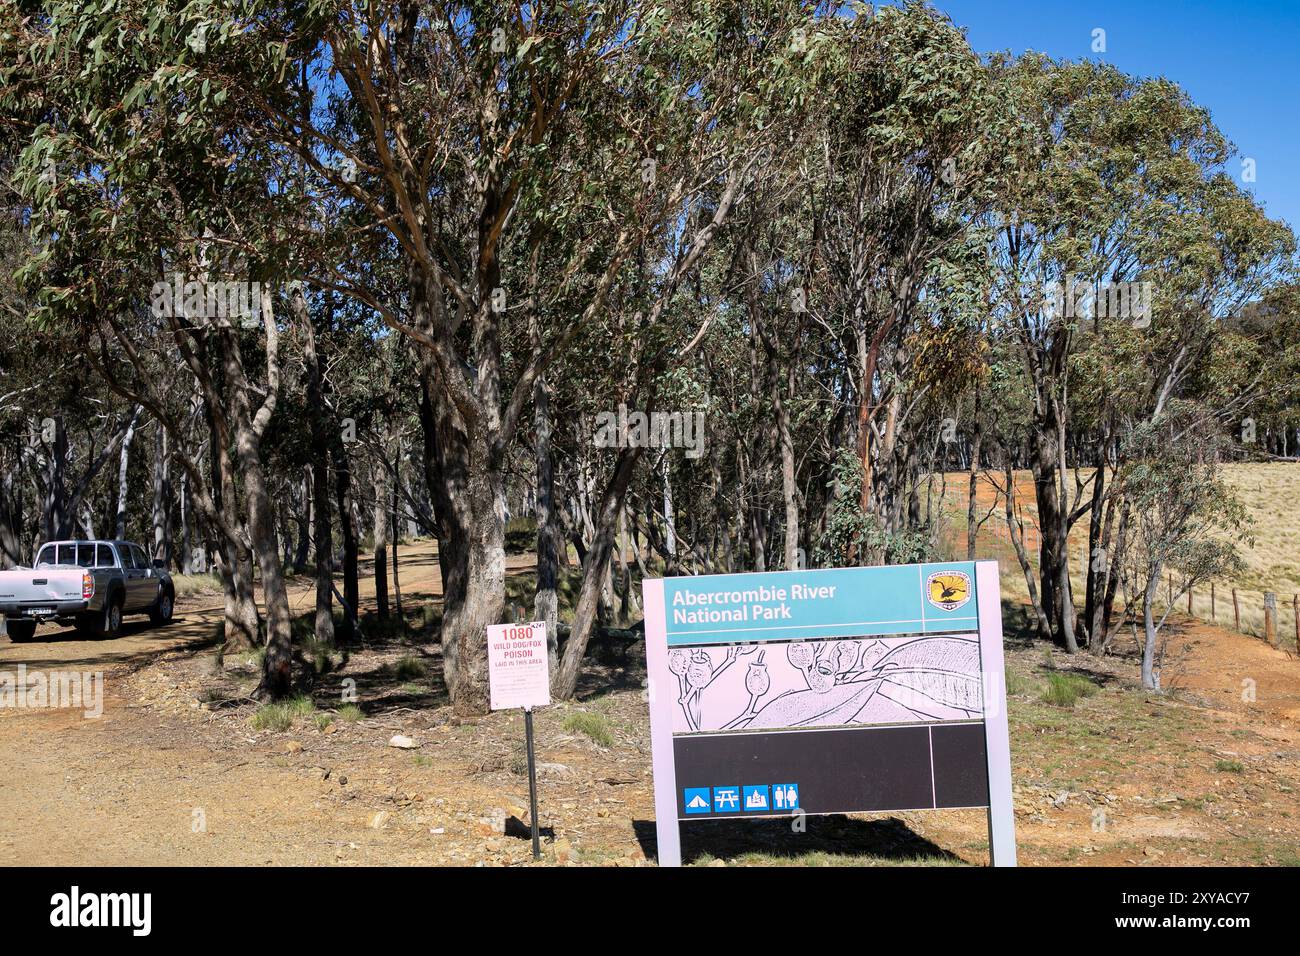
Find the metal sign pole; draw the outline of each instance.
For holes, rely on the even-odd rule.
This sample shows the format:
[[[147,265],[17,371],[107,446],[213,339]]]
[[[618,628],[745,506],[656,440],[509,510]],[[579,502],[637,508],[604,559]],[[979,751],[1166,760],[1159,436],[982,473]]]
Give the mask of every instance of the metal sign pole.
[[[532,708],[525,708],[525,717],[526,739],[530,795],[530,813],[533,856],[535,860],[540,859],[540,850],[536,777],[533,722]]]

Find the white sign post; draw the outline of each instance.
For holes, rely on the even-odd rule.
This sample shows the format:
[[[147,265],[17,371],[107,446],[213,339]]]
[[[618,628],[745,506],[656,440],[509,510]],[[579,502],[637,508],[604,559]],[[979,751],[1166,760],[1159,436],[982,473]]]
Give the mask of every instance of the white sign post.
[[[538,622],[487,626],[489,668],[490,706],[492,710],[524,708],[530,795],[531,832],[534,859],[540,859],[540,851],[532,707],[550,705],[546,622]]]

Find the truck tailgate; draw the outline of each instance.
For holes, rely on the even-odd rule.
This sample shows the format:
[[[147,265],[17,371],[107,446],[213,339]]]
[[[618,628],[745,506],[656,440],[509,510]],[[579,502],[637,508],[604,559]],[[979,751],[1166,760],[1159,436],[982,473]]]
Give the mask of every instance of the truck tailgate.
[[[27,605],[48,603],[52,605],[69,601],[78,601],[82,599],[83,570],[78,569],[17,569],[0,572],[0,603]]]

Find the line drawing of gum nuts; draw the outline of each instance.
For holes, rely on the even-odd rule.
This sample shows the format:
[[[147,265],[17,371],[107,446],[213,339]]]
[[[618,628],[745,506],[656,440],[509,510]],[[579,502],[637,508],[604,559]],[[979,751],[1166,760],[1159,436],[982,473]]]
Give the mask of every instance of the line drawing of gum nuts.
[[[841,674],[853,671],[858,659],[860,646],[858,641],[836,641],[835,648],[836,671]]]
[[[817,659],[817,649],[814,644],[806,642],[795,642],[786,646],[786,655],[788,662],[800,671],[809,687],[813,686],[809,675],[811,670]]]
[[[827,693],[835,684],[836,677],[835,670],[835,660],[838,656],[834,647],[824,648],[825,652],[818,656],[813,665],[804,672],[809,688],[819,693]]]
[[[691,654],[689,664],[686,670],[686,682],[688,689],[680,702],[682,706],[691,730],[699,730],[700,712],[701,708],[700,693],[710,682],[714,674],[711,657],[706,651],[698,650]]]
[[[749,719],[757,711],[758,701],[769,691],[771,684],[771,678],[764,660],[765,651],[759,650],[756,659],[748,664],[748,668],[744,681],[746,690],[750,695],[749,705],[737,717],[725,724],[723,729],[729,729]]]
[[[668,655],[668,665],[670,672],[677,677],[679,688],[679,700],[685,697],[686,691],[684,676],[690,661],[690,655],[685,649],[677,648],[670,651]]]
[[[705,686],[705,688],[713,683],[731,664],[737,660],[739,655],[743,653],[750,653],[755,649],[752,646],[747,649],[737,645],[732,645],[727,648],[725,658],[722,664],[713,672]]]
[[[802,671],[807,671],[813,664],[816,656],[814,646],[806,642],[795,642],[788,645],[786,649],[787,660],[794,666]]]

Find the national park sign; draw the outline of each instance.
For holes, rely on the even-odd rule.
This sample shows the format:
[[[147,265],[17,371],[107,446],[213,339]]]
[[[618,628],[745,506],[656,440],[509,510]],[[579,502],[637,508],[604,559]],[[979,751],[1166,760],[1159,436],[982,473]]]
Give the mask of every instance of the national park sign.
[[[680,864],[680,822],[692,820],[969,807],[988,808],[991,852],[995,865],[1015,864],[998,571],[994,561],[648,579],[643,583],[659,864]]]

